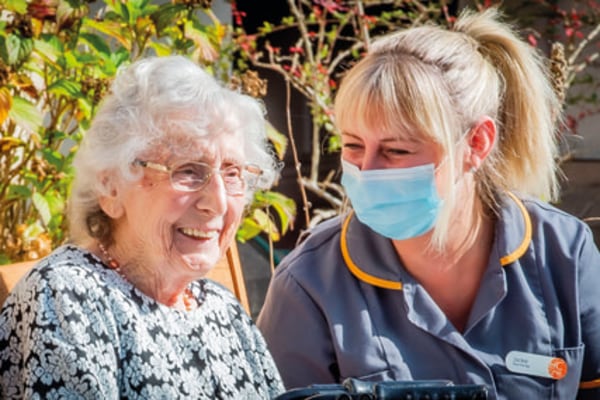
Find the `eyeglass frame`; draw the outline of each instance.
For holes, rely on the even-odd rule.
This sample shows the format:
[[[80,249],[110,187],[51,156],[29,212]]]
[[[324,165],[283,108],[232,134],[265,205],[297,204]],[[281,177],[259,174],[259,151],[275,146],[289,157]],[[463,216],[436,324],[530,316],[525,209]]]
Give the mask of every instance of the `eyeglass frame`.
[[[238,168],[241,172],[240,179],[243,186],[241,190],[233,192],[229,189],[225,180],[223,181],[226,193],[233,196],[243,195],[246,190],[251,190],[255,187],[264,171],[258,165],[250,163],[242,165],[235,164],[228,166],[223,169],[214,167],[207,163],[200,161],[184,161],[170,166],[163,164],[136,158],[132,163],[133,166],[139,166],[168,174],[170,183],[172,188],[177,191],[190,193],[203,190],[213,177],[217,174],[223,178],[223,173],[227,170],[233,168]],[[188,164],[193,164],[205,166],[209,172],[199,187],[195,189],[191,189],[177,184],[173,181],[173,172],[182,166]],[[249,184],[244,176],[245,172],[255,177],[255,183]]]

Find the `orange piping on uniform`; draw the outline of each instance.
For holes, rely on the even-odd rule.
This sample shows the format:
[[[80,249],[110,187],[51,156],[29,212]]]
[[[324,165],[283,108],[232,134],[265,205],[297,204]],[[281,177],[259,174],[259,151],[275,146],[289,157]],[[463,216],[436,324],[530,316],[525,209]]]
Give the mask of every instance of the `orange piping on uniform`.
[[[520,209],[523,216],[525,227],[525,231],[523,239],[519,246],[511,253],[505,256],[500,259],[500,263],[503,267],[515,261],[523,255],[526,251],[530,244],[532,237],[532,226],[530,217],[524,205],[513,193],[507,192],[507,193],[515,202]]]
[[[394,290],[402,290],[402,282],[397,282],[376,277],[361,270],[352,260],[348,251],[346,236],[349,223],[354,213],[352,211],[345,220],[342,227],[340,242],[341,253],[348,268],[354,276],[360,280],[377,287]]]
[[[580,382],[579,388],[582,389],[591,389],[600,387],[600,379],[596,379],[591,381],[586,381]]]

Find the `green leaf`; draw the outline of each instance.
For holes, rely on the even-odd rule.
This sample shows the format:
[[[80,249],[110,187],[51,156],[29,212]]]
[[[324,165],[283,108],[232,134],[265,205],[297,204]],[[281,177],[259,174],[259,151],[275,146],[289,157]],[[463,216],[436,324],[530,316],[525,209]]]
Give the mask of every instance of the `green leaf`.
[[[268,139],[270,140],[274,147],[274,149],[279,159],[283,159],[288,145],[288,140],[286,136],[278,131],[270,122],[267,122],[266,130]]]
[[[64,163],[64,156],[59,152],[50,148],[45,147],[47,148],[42,149],[42,153],[46,161],[60,170],[62,166]]]
[[[10,185],[9,188],[8,195],[9,193],[9,198],[16,197],[28,198],[31,197],[31,192],[30,188],[24,185]]]
[[[121,47],[115,51],[111,54],[111,60],[116,69],[124,63],[129,61],[130,54],[126,48]]]
[[[273,204],[272,206],[277,212],[281,220],[281,235],[285,235],[291,227],[292,223],[295,219],[295,214],[289,213],[287,209],[279,204]],[[294,208],[295,211],[295,205]]]
[[[45,229],[40,225],[39,220],[28,226],[27,227],[24,232],[22,236],[23,240],[28,241],[33,239],[37,237],[44,232],[45,232]]]
[[[13,105],[9,113],[9,117],[13,119],[18,126],[30,131],[36,131],[41,126],[43,119],[42,115],[35,105],[23,98],[16,95],[13,99]]]
[[[27,13],[27,9],[28,3],[26,0],[5,0],[0,3],[6,10],[8,10],[13,11],[20,14],[25,14]]]
[[[158,42],[153,42],[149,44],[150,49],[151,48],[155,51],[156,55],[160,57],[169,55],[173,53],[173,49],[169,44]]]
[[[64,213],[66,203],[63,197],[58,191],[54,191],[47,193],[44,197],[47,202],[51,215],[56,216]]]
[[[268,213],[263,210],[259,209],[255,209],[252,214],[253,219],[257,222],[263,232],[269,235],[273,241],[280,241],[280,236],[279,231],[270,217]]]
[[[0,34],[0,58],[5,62],[3,63],[8,64],[8,54],[6,37],[2,31]]]
[[[123,22],[130,23],[130,19],[129,10],[126,4],[125,3],[127,2],[117,1],[113,1],[112,4],[112,9]]]
[[[169,27],[176,24],[178,20],[182,17],[182,13],[186,11],[185,4],[171,4],[167,3],[162,5],[150,16],[155,25],[158,36],[161,36],[164,30]]]
[[[272,32],[274,25],[267,21],[264,21],[262,27],[259,28],[259,31],[264,34],[268,34],[268,33]]]
[[[111,53],[111,49],[104,39],[96,34],[90,33],[81,32],[79,36],[81,41],[88,44],[93,48],[99,53],[104,56],[108,57]]]
[[[77,102],[79,110],[82,114],[82,120],[90,120],[93,116],[93,105],[86,98],[82,96],[82,97],[77,99]]]
[[[95,30],[105,35],[110,38],[113,38],[123,46],[126,47],[131,46],[130,39],[127,34],[126,30],[122,27],[122,23],[119,21],[113,21],[106,19],[102,21],[97,21],[89,18],[85,18],[82,24],[82,32],[90,31],[90,29]]]
[[[46,140],[52,138],[52,141],[61,141],[61,142],[65,139],[69,137],[64,131],[60,130],[47,130],[46,133],[47,136],[45,138],[41,138],[43,139],[43,143],[44,145],[48,144],[48,140]]]
[[[260,234],[262,231],[261,227],[250,217],[245,217],[242,222],[236,233],[236,239],[241,242],[244,243]]]
[[[53,93],[57,95],[61,95],[65,96],[78,98],[81,97],[81,85],[78,83],[66,80],[67,79],[59,79],[50,85],[47,90],[49,93]]]
[[[9,34],[6,40],[7,61],[8,65],[14,66],[26,59],[33,49],[33,40],[28,38],[21,38],[18,36],[13,34]]]
[[[329,136],[327,143],[327,152],[330,153],[334,153],[340,151],[341,149],[342,142],[341,141],[341,136],[337,134],[333,134]]]
[[[41,193],[35,192],[32,197],[32,201],[35,207],[43,221],[44,225],[48,225],[50,221],[52,216],[50,211],[50,207],[47,201]]]
[[[40,40],[36,39],[34,42],[34,49],[36,53],[41,55],[46,61],[50,62],[55,63],[60,56],[61,56],[63,51],[62,46],[60,46],[60,43],[55,40]]]
[[[276,212],[280,220],[282,234],[285,234],[292,225],[294,221],[297,212],[294,200],[280,193],[272,191],[260,191],[255,193],[255,201],[261,204],[267,205],[273,208]]]
[[[129,23],[133,26],[138,18],[146,16],[150,14],[155,10],[156,6],[148,5],[149,0],[129,0],[124,2],[127,7],[129,18]]]

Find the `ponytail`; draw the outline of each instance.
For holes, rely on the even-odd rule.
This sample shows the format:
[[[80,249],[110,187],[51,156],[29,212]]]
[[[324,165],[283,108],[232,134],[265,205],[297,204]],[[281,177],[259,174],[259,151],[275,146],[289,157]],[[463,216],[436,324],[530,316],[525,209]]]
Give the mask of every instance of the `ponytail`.
[[[498,112],[496,119],[498,130],[497,150],[483,167],[482,175],[491,181],[484,181],[486,187],[498,190],[513,190],[531,195],[549,201],[556,200],[558,193],[557,164],[558,158],[557,135],[556,126],[560,119],[561,103],[553,88],[546,60],[531,46],[519,38],[510,26],[499,21],[499,13],[496,8],[491,8],[479,13],[465,11],[459,16],[453,30],[464,33],[477,43],[479,52],[496,70],[502,82]]]

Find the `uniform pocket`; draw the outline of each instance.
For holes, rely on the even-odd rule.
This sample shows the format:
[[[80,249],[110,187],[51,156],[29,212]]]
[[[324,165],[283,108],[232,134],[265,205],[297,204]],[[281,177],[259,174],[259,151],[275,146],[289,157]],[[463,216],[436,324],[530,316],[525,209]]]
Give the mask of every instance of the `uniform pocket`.
[[[552,399],[552,381],[549,379],[517,374],[506,370],[502,373],[494,372],[495,385],[500,398],[509,400],[516,399],[540,399],[548,400]]]
[[[576,398],[580,381],[582,369],[585,345],[583,344],[577,347],[566,348],[560,349],[556,349],[553,355],[556,357],[560,357],[566,361],[568,367],[566,376],[562,379],[554,382],[554,388],[553,399],[572,399]]]

